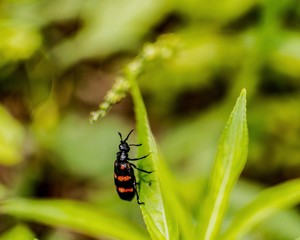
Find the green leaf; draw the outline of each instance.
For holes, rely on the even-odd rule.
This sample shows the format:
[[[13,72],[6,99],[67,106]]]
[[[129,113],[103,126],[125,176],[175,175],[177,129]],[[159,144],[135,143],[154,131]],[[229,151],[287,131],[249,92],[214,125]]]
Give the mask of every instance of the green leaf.
[[[0,164],[5,165],[12,165],[17,164],[21,161],[23,156],[22,154],[22,150],[25,133],[23,128],[8,112],[4,107],[0,105]]]
[[[131,72],[127,72],[127,76],[130,81],[131,87],[131,93],[134,101],[139,141],[143,143],[142,152],[139,152],[140,155],[144,155],[150,152],[151,154],[144,160],[140,161],[139,166],[143,169],[150,170],[154,170],[154,172],[148,175],[140,174],[140,178],[151,181],[151,186],[145,182],[141,181],[140,190],[140,195],[141,201],[145,201],[145,205],[141,205],[142,213],[149,232],[152,238],[156,240],[161,239],[179,239],[178,223],[180,225],[183,238],[190,239],[190,218],[183,209],[175,193],[174,186],[174,181],[157,149],[154,138],[151,131],[147,116],[146,110],[137,84],[135,80],[135,76]]]
[[[253,227],[269,217],[273,214],[283,209],[299,204],[300,200],[300,179],[296,179],[287,182],[265,190],[258,195],[255,199],[239,211],[233,218],[229,227],[222,238],[224,240],[239,239],[249,231]]]
[[[247,158],[248,140],[248,134],[246,118],[246,91],[244,88],[239,97],[222,134],[219,141],[218,148],[216,156],[210,177],[207,191],[203,206],[199,215],[198,225],[196,227],[196,239],[211,240],[216,239],[219,233],[224,215],[228,205],[231,191],[244,167]]]
[[[262,222],[249,233],[246,238],[251,240],[251,235],[258,236],[263,239],[282,240],[289,240],[294,239],[298,236],[300,236],[300,216],[296,209],[285,209],[275,214],[270,218],[266,221]],[[237,183],[231,195],[230,205],[230,209],[226,215],[226,227],[222,228],[222,234],[224,234],[229,227],[232,220],[239,211],[248,204],[256,198],[258,194],[262,192],[265,188],[256,183],[242,179],[240,179]],[[282,224],[283,220],[285,224]],[[242,240],[243,238],[237,238]]]
[[[48,225],[55,226],[64,227],[83,234],[94,237],[104,236],[127,240],[135,239],[139,240],[148,239],[147,234],[141,229],[139,227],[129,223],[127,219],[123,219],[122,217],[107,213],[100,209],[89,204],[68,200],[39,200],[17,199],[3,201],[0,205],[0,213],[11,215],[23,219]]]
[[[0,240],[32,240],[34,239],[34,235],[33,234],[26,226],[22,225],[17,225],[17,226],[5,232],[0,236]]]

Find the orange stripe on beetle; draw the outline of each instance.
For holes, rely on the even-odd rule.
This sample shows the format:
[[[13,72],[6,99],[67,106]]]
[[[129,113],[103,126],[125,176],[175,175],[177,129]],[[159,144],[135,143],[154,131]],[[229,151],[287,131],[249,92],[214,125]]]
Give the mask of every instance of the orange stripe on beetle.
[[[118,181],[122,181],[120,182],[124,181],[127,181],[131,179],[131,176],[119,176],[117,177]]]
[[[117,191],[118,189],[118,192],[123,193],[129,192],[133,192],[135,190],[132,188],[126,188],[118,187]]]

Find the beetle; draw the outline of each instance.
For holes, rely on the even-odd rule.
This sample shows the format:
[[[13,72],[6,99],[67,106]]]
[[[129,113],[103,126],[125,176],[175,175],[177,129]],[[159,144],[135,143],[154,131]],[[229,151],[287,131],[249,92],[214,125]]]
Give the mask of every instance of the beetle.
[[[123,140],[122,135],[119,131],[118,133],[120,137],[119,152],[117,152],[117,156],[114,165],[114,180],[117,192],[120,198],[124,200],[131,201],[136,194],[138,205],[145,203],[140,201],[139,196],[137,189],[137,184],[133,168],[139,171],[144,172],[148,174],[152,173],[154,171],[147,171],[143,169],[138,168],[135,164],[128,162],[131,161],[135,161],[143,159],[147,157],[150,153],[144,156],[137,158],[129,158],[128,154],[130,150],[130,146],[140,146],[143,144],[128,144],[127,141],[129,137],[134,130],[134,129],[128,133],[127,137]]]

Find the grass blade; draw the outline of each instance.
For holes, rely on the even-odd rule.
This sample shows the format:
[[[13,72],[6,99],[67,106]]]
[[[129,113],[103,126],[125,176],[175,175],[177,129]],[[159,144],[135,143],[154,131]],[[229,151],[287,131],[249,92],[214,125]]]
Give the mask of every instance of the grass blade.
[[[21,224],[12,228],[1,234],[0,239],[1,240],[35,240],[34,235],[30,230],[29,228],[24,225],[21,225]]]
[[[172,188],[172,178],[164,163],[162,158],[159,154],[149,124],[145,107],[137,84],[134,75],[133,77],[130,72],[126,75],[130,82],[132,95],[135,107],[136,118],[139,141],[143,143],[143,152],[139,153],[140,155],[144,155],[150,152],[150,154],[146,161],[140,161],[139,166],[144,169],[148,170],[152,170],[156,171],[149,175],[140,174],[141,178],[146,178],[152,181],[151,186],[142,182],[141,181],[140,196],[142,201],[145,201],[145,205],[141,205],[141,208],[144,219],[152,239],[179,239],[178,222],[179,217],[184,221],[188,222],[187,217]],[[183,235],[185,236],[189,234],[187,228],[183,226]],[[176,215],[174,209],[174,208],[176,208]]]
[[[104,236],[113,237],[126,240],[133,239],[137,239],[141,240],[148,239],[147,234],[137,226],[130,224],[127,219],[122,219],[122,217],[109,214],[104,212],[104,211],[85,203],[68,200],[40,200],[18,199],[13,199],[11,200],[3,201],[0,205],[0,210],[1,214],[5,214],[17,217],[26,220],[48,225],[55,226],[64,227],[83,234],[94,237]]]
[[[206,196],[196,229],[196,239],[211,240],[216,239],[219,233],[224,215],[227,208],[231,191],[239,176],[246,162],[248,146],[248,134],[246,118],[246,90],[243,89],[230,116],[219,141],[217,153],[210,177]]]
[[[229,227],[222,238],[224,240],[239,239],[249,231],[253,227],[269,217],[273,214],[276,213],[282,209],[290,207],[300,203],[300,179],[296,180],[292,180],[265,190],[260,193],[255,199],[239,211],[233,218]]]

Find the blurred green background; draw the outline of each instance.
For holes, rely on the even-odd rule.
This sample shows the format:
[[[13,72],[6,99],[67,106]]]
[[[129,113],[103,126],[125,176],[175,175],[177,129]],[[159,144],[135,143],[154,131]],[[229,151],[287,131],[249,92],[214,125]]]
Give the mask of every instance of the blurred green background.
[[[119,213],[143,226],[137,204],[120,201],[113,184],[113,164],[119,141],[118,131],[126,134],[135,124],[132,102],[129,96],[111,110],[108,116],[91,125],[88,120],[90,111],[96,110],[124,66],[140,52],[144,44],[154,41],[165,33],[165,43],[176,48],[176,54],[167,59],[155,59],[147,65],[139,82],[148,112],[150,122],[159,147],[182,188],[182,199],[192,209],[199,196],[194,189],[194,184],[207,178],[208,170],[214,158],[219,135],[242,88],[247,88],[249,140],[249,155],[247,164],[242,176],[244,180],[264,186],[269,186],[300,176],[300,2],[296,0],[273,1],[269,0],[226,0],[222,1],[120,0],[68,0],[64,1],[4,0],[0,3],[0,198],[15,196],[42,198],[68,198],[84,200],[98,204],[113,212]],[[63,230],[32,224],[31,228],[40,239],[62,239],[73,240],[89,238]],[[0,232],[6,231],[15,223],[15,219],[0,216]],[[253,188],[254,184],[249,184],[237,196],[237,200]],[[259,239],[266,232],[251,239]]]

